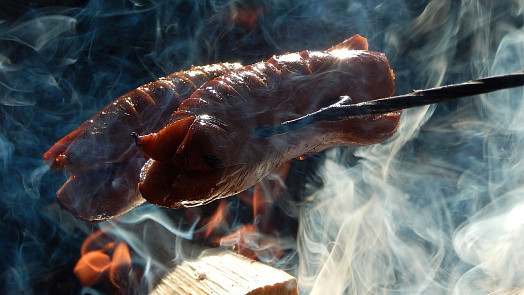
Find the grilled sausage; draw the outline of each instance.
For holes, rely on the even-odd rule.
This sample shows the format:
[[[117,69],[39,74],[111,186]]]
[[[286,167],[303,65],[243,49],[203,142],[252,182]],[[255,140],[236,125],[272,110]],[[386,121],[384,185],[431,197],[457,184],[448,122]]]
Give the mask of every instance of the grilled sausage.
[[[137,139],[138,146],[149,159],[142,169],[139,188],[144,198],[157,205],[173,208],[199,205],[238,193],[250,187],[288,160],[306,154],[316,153],[337,145],[365,145],[379,142],[393,135],[399,123],[400,112],[336,122],[320,122],[302,129],[264,139],[253,137],[255,127],[277,124],[309,113],[335,103],[339,96],[348,95],[356,103],[390,96],[394,91],[394,75],[384,54],[368,51],[367,40],[360,36],[355,36],[325,51],[306,51],[275,56],[265,62],[258,63],[233,71],[206,83],[180,104],[167,126],[160,131],[142,136]]]
[[[124,213],[143,202],[137,188],[139,172],[146,160],[144,156],[136,149],[132,133],[145,133],[157,131],[168,123],[171,115],[181,102],[205,82],[241,66],[237,63],[224,63],[205,66],[193,67],[187,71],[181,71],[144,85],[128,93],[121,96],[52,146],[43,156],[46,163],[54,170],[71,174],[70,178],[57,193],[57,197],[63,206],[79,218],[91,221],[105,220]]]
[[[109,164],[122,161],[135,151],[133,138],[129,136],[134,132],[140,133],[157,131],[169,121],[170,116],[184,100],[202,84],[233,69],[240,68],[240,63],[224,63],[198,67],[194,67],[187,71],[180,71],[141,86],[134,90],[119,97],[72,132],[61,139],[50,148],[43,156],[45,161],[54,170],[73,174],[105,167]]]

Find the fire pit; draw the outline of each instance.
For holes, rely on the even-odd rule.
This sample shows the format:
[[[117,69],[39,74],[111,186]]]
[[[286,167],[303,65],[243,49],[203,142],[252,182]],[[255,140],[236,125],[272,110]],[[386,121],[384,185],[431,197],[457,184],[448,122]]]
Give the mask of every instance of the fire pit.
[[[202,247],[214,249],[205,253],[236,253],[257,261],[272,270],[283,271],[294,277],[301,294],[471,294],[518,294],[524,291],[522,256],[524,229],[522,191],[522,87],[468,99],[404,111],[396,136],[382,143],[365,147],[338,148],[292,161],[289,168],[233,198],[220,200],[202,207],[173,210],[145,204],[113,220],[94,224],[75,219],[57,203],[55,193],[65,180],[64,176],[49,170],[40,157],[45,150],[116,97],[147,82],[194,65],[228,62],[253,63],[278,54],[306,49],[322,49],[357,33],[367,37],[373,50],[385,52],[396,75],[396,94],[524,69],[524,38],[522,17],[524,9],[520,1],[425,1],[417,4],[406,1],[270,1],[211,1],[200,3],[185,1],[77,1],[24,4],[18,1],[3,1],[0,5],[0,155],[4,196],[0,202],[3,215],[1,244],[3,282],[0,293],[75,294],[151,294],[180,265],[191,265],[197,258],[187,253]],[[212,276],[198,275],[196,281],[211,281]],[[293,280],[283,275],[274,285]]]

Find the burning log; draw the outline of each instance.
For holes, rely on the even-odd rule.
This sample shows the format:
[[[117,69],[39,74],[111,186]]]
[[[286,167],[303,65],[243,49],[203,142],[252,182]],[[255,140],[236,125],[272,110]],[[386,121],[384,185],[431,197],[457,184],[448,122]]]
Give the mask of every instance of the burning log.
[[[221,248],[201,248],[192,256],[184,259],[175,266],[173,270],[163,277],[149,295],[172,294],[248,294],[252,295],[259,294],[298,294],[297,282],[294,277],[285,272],[262,263]]]

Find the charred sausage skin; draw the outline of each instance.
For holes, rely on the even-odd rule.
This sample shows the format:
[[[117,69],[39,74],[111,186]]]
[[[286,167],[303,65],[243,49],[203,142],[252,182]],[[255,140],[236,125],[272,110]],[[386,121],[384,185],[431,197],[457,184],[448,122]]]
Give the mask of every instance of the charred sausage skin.
[[[394,91],[394,75],[384,54],[368,51],[367,40],[360,36],[355,36],[325,51],[306,51],[275,56],[266,61],[235,70],[205,83],[180,105],[167,126],[160,131],[142,136],[138,140],[138,145],[147,157],[151,158],[142,168],[139,187],[142,194],[149,202],[162,206],[174,208],[199,205],[238,193],[250,187],[291,158],[322,151],[336,145],[365,145],[379,142],[393,135],[399,123],[400,112],[336,122],[323,122],[295,131],[265,139],[253,137],[253,131],[257,126],[277,124],[309,113],[334,103],[339,96],[348,95],[356,103],[390,96]]]
[[[147,159],[136,148],[132,133],[145,133],[157,131],[167,124],[173,111],[199,87],[204,83],[230,71],[242,67],[237,63],[220,63],[211,65],[194,67],[186,71],[180,71],[141,86],[134,90],[119,97],[73,131],[54,144],[43,156],[45,162],[54,170],[70,174],[70,178],[57,192],[58,199],[64,207],[78,218],[91,221],[103,221],[122,214],[144,202],[137,188],[140,170]]]

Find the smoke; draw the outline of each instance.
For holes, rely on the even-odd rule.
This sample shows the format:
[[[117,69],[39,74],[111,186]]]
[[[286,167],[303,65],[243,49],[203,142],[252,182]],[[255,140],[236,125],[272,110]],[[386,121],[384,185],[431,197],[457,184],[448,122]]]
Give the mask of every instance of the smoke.
[[[523,289],[521,258],[523,221],[522,212],[522,104],[523,93],[521,88],[494,93],[435,107],[411,110],[404,113],[402,124],[395,139],[385,143],[355,150],[343,149],[330,151],[320,173],[324,186],[313,194],[301,213],[299,237],[299,284],[307,294],[502,294]],[[522,3],[510,2],[464,1],[460,3],[449,1],[431,1],[421,14],[408,24],[390,28],[386,35],[391,52],[395,52],[393,66],[402,55],[420,77],[411,80],[415,86],[429,87],[459,79],[513,72],[524,68],[521,52],[524,48],[522,25]],[[397,83],[405,83],[397,75]]]
[[[97,294],[105,291],[81,287],[72,272],[80,252],[80,244],[99,227],[79,221],[59,207],[54,194],[66,178],[47,169],[40,156],[46,149],[116,97],[144,83],[193,65],[227,61],[254,62],[288,51],[326,48],[357,33],[368,38],[372,50],[385,52],[396,75],[397,93],[524,69],[524,4],[520,0],[404,1],[280,1],[276,0],[256,1],[119,1],[51,1],[28,4],[7,0],[0,3],[0,207],[0,252],[3,256],[0,273],[4,279],[0,288],[4,294]],[[523,176],[523,92],[521,88],[404,112],[398,134],[387,142],[367,147],[334,149],[312,159],[324,162],[290,173],[286,195],[275,201],[284,215],[298,219],[297,244],[290,228],[278,229],[283,256],[276,263],[274,254],[266,260],[296,275],[303,294],[503,294],[524,290],[522,259],[524,229]],[[184,256],[180,241],[194,238],[201,217],[185,220],[181,213],[144,204],[116,222],[103,223],[112,227],[108,234],[129,244],[145,273],[138,290],[146,292],[152,288],[148,275],[154,277],[170,267],[170,262]],[[231,217],[246,207],[239,200],[227,205]],[[246,218],[238,213],[232,220],[239,223]],[[282,215],[268,214],[282,222]]]
[[[522,126],[519,121],[523,114],[522,100],[523,94],[522,89],[515,89],[487,95],[482,101],[482,118],[487,121],[490,133],[485,139],[486,145],[485,154],[487,162],[485,167],[489,169],[488,180],[489,186],[487,190],[492,197],[492,201],[473,215],[457,229],[454,235],[453,244],[455,249],[462,260],[474,266],[462,277],[457,287],[457,293],[462,294],[477,289],[489,290],[498,289],[524,288],[523,267],[517,262],[522,260],[521,250],[524,245],[523,234],[524,226],[522,192],[523,174],[519,171],[523,160],[521,151],[523,147]],[[519,70],[524,66],[523,57],[513,54],[524,51],[524,31],[513,31],[504,36],[497,51],[491,72],[496,73]]]

